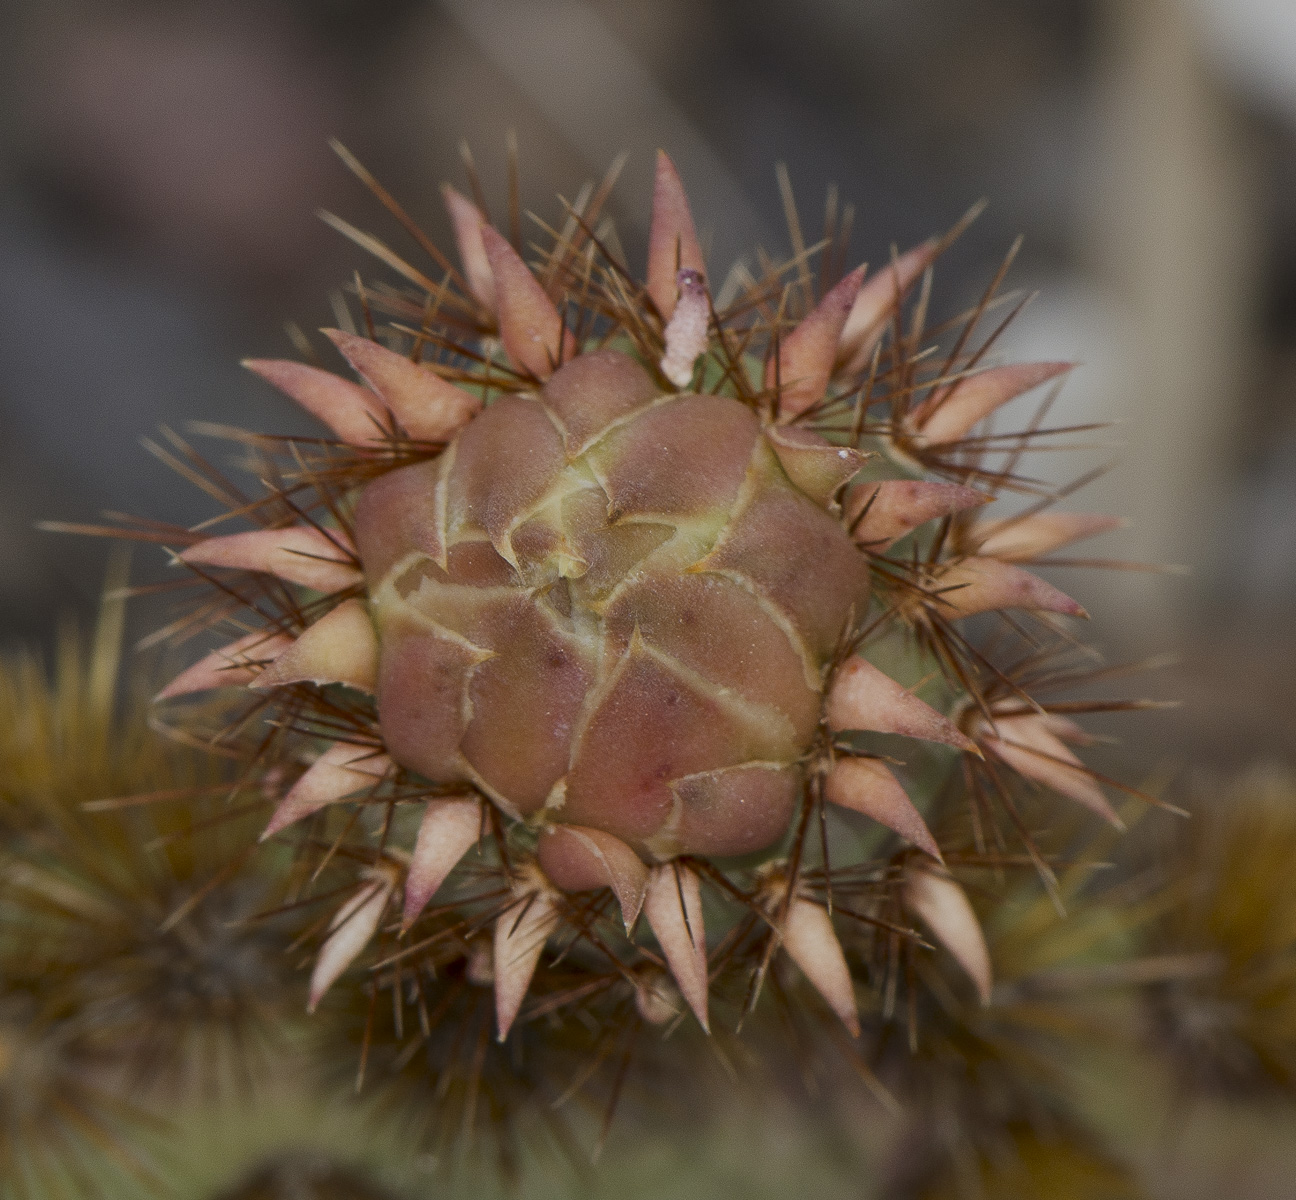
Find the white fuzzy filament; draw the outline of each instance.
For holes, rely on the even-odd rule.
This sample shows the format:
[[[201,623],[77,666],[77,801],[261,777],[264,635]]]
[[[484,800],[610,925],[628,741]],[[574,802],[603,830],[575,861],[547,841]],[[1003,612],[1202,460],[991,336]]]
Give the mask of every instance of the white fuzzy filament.
[[[709,305],[704,279],[698,270],[683,268],[677,274],[676,280],[680,296],[665,332],[665,352],[659,364],[661,371],[674,386],[681,389],[688,387],[692,380],[696,360],[706,349],[708,337]]]

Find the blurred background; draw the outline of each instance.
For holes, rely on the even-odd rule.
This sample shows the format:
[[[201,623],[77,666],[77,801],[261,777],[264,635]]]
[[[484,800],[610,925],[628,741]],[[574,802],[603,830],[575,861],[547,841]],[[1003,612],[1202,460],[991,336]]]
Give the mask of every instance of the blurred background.
[[[104,508],[196,521],[206,513],[202,496],[141,450],[139,436],[198,417],[288,431],[302,418],[237,366],[244,355],[293,355],[285,321],[310,331],[332,321],[328,294],[368,263],[314,215],[321,206],[390,236],[372,202],[327,148],[330,135],[343,140],[439,239],[448,235],[436,184],[463,178],[458,144],[470,142],[489,192],[503,208],[506,130],[518,132],[525,204],[545,215],[625,149],[631,154],[615,211],[628,249],[642,250],[654,147],[672,152],[690,188],[716,274],[755,243],[786,249],[773,162],[784,160],[812,223],[831,182],[857,207],[855,254],[874,263],[951,222],[981,196],[991,207],[938,272],[938,296],[949,312],[975,295],[1018,232],[1026,238],[1012,281],[1040,292],[1011,335],[1009,353],[1082,360],[1058,411],[1068,421],[1119,420],[1096,457],[1118,465],[1080,497],[1086,507],[1134,517],[1096,552],[1191,568],[1185,578],[1113,573],[1085,596],[1115,654],[1179,650],[1183,662],[1156,686],[1188,700],[1166,748],[1229,762],[1281,751],[1292,739],[1296,681],[1296,7],[1283,0],[673,0],[631,5],[595,0],[208,0],[201,3],[44,1],[3,6],[0,27],[0,630],[45,639],[58,612],[95,603],[104,548],[34,531],[38,518],[86,519]],[[1040,470],[1061,480],[1094,465],[1094,456],[1050,455]]]
[[[370,263],[315,216],[322,207],[386,237],[396,232],[326,144],[339,137],[440,243],[450,239],[437,184],[464,181],[459,142],[469,142],[497,216],[504,210],[506,130],[518,134],[524,205],[547,217],[624,149],[631,154],[612,209],[633,262],[643,259],[654,148],[666,147],[683,173],[716,276],[755,244],[788,250],[773,163],[786,161],[807,224],[815,225],[830,183],[856,208],[854,258],[875,263],[954,222],[979,197],[991,206],[937,269],[937,299],[947,315],[976,297],[1019,232],[1026,240],[1009,283],[1039,293],[1003,344],[1007,356],[1081,360],[1056,410],[1058,423],[1119,422],[1086,453],[1040,456],[1037,472],[1061,482],[1105,461],[1115,466],[1076,497],[1075,507],[1132,517],[1093,553],[1189,568],[1189,574],[1113,572],[1074,583],[1113,659],[1176,651],[1179,663],[1149,678],[1148,691],[1186,704],[1127,728],[1132,769],[1227,770],[1261,759],[1296,760],[1296,4],[1289,0],[400,0],[44,0],[0,6],[0,641],[49,641],[61,613],[91,614],[98,602],[107,548],[35,530],[39,519],[92,520],[104,509],[196,522],[211,513],[202,495],[141,449],[139,437],[198,418],[285,432],[310,428],[292,406],[238,367],[243,356],[296,356],[287,323],[309,332],[334,321],[329,295]],[[137,554],[136,574],[159,573],[161,554]]]
[[[1223,761],[1281,752],[1296,730],[1296,190],[1296,7],[1282,0],[674,0],[629,5],[597,0],[171,0],[164,3],[45,1],[3,6],[0,50],[0,629],[43,639],[61,610],[94,605],[104,548],[34,531],[38,518],[86,519],[104,508],[200,520],[204,498],[139,448],[139,436],[197,418],[289,431],[302,418],[237,366],[240,357],[293,355],[285,321],[310,331],[332,321],[328,294],[368,263],[314,215],[321,206],[390,236],[375,205],[327,148],[330,135],[343,140],[439,239],[449,235],[436,184],[463,178],[458,144],[470,142],[489,192],[503,208],[506,130],[518,132],[525,204],[544,215],[624,149],[631,152],[615,211],[630,253],[643,248],[654,147],[672,152],[691,191],[716,274],[755,243],[786,250],[773,162],[784,160],[811,223],[831,182],[856,206],[855,256],[874,262],[953,222],[978,197],[991,206],[938,272],[938,296],[949,311],[975,296],[1018,232],[1026,238],[1012,281],[1040,293],[1011,334],[1008,353],[1082,360],[1058,411],[1066,421],[1117,420],[1096,456],[1050,455],[1038,470],[1061,480],[1108,459],[1117,467],[1080,496],[1086,507],[1131,515],[1134,523],[1095,552],[1191,568],[1187,577],[1111,573],[1085,595],[1114,654],[1179,651],[1183,662],[1156,686],[1188,700],[1168,747]]]

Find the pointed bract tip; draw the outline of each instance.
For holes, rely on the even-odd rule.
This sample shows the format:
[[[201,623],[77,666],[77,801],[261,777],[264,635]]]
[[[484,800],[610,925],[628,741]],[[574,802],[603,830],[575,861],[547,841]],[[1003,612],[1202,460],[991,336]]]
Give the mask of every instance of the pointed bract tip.
[[[501,338],[506,354],[516,368],[540,380],[548,379],[560,363],[573,357],[577,349],[572,334],[564,328],[560,314],[540,283],[507,240],[490,225],[482,225],[481,231],[484,247],[494,276]]]
[[[676,862],[668,862],[652,867],[648,882],[643,911],[684,998],[705,1031],[709,1032],[708,997],[708,959],[698,876],[692,869]]]
[[[405,882],[401,932],[405,934],[455,867],[480,836],[482,817],[481,802],[475,798],[431,799],[427,804],[416,838]]]
[[[859,1038],[860,1026],[853,982],[840,942],[833,928],[831,918],[823,906],[803,897],[794,897],[790,905],[782,931],[782,946],[854,1037]]]
[[[379,648],[377,636],[365,602],[352,598],[337,606],[307,628],[293,644],[248,685],[259,690],[302,682],[320,684],[342,683],[371,694],[376,690]]]
[[[823,400],[831,380],[841,334],[864,277],[865,268],[861,266],[840,280],[778,345],[772,349],[765,370],[765,387],[770,388],[779,383],[778,406],[779,421],[786,422],[800,416]]]
[[[1023,776],[1052,789],[1089,809],[1117,828],[1123,828],[1123,824],[1103,792],[1099,783],[1051,727],[1051,717],[1042,713],[1029,712],[1007,716],[997,716],[995,723],[997,733],[985,725],[981,739],[989,752]]]
[[[1073,369],[1076,364],[1069,362],[1011,363],[976,372],[936,390],[913,411],[911,418],[919,432],[918,443],[924,446],[943,446],[961,440],[983,419],[1008,402]]]
[[[299,525],[285,528],[252,531],[209,538],[185,549],[178,556],[179,561],[189,565],[211,566],[260,572],[325,593],[344,590],[361,582],[363,576],[355,563],[355,550],[345,533],[339,530],[324,531],[313,526]]]
[[[605,887],[611,888],[618,901],[627,933],[635,921],[642,907],[650,870],[630,846],[619,838],[600,830],[569,825],[554,825],[542,834],[536,851],[540,867],[555,886],[565,891],[577,892]]]
[[[764,435],[788,477],[799,489],[821,505],[827,506],[841,487],[853,477],[870,455],[854,448],[835,445],[820,435],[803,427],[774,425],[765,428]]]
[[[964,751],[975,750],[975,744],[952,722],[867,660],[855,655],[839,667],[829,690],[826,706],[827,723],[833,731],[856,730],[889,733],[944,743]]]
[[[443,199],[451,220],[461,263],[471,295],[493,318],[498,315],[495,281],[489,258],[485,249],[481,229],[487,223],[484,214],[470,201],[448,183],[443,183],[441,187]]]
[[[875,347],[891,323],[895,309],[905,295],[934,259],[938,248],[937,239],[930,239],[881,267],[859,290],[840,336],[837,358],[846,373],[855,374],[867,369]]]
[[[259,840],[263,842],[297,821],[347,797],[376,787],[393,767],[390,757],[371,748],[337,741],[331,745],[300,777],[278,804]]]
[[[330,932],[317,957],[311,978],[307,1011],[313,1013],[326,992],[363,950],[376,933],[395,886],[395,875],[389,870],[379,869],[337,912],[329,926]]]
[[[937,577],[931,601],[942,613],[955,619],[984,612],[1013,609],[1054,612],[1063,615],[1087,619],[1087,612],[1079,603],[1039,577],[1017,566],[990,557],[972,556],[953,563]]]
[[[990,1004],[993,980],[990,955],[981,926],[963,888],[940,868],[916,856],[906,861],[903,891],[905,905],[926,924],[936,939],[954,958],[972,981],[983,1006]]]
[[[830,802],[872,818],[938,861],[943,861],[940,849],[923,818],[891,771],[878,759],[839,757],[824,781],[824,795]]]
[[[340,330],[327,328],[321,330],[332,342],[390,410],[400,427],[414,440],[436,442],[447,441],[480,410],[481,400],[440,377],[432,368],[393,351],[373,340]]]
[[[255,632],[209,654],[176,677],[152,699],[157,702],[216,688],[248,685],[293,645],[293,638],[288,634]]]
[[[242,365],[290,397],[329,428],[340,441],[359,448],[370,447],[382,440],[385,415],[381,403],[368,389],[325,370],[294,361],[245,359]]]
[[[970,538],[978,555],[1010,562],[1026,562],[1072,543],[1126,526],[1123,518],[1099,514],[1050,512],[1046,511],[1022,517],[980,524],[970,531]]]
[[[558,923],[559,911],[556,895],[542,882],[531,881],[520,886],[516,903],[498,917],[494,925],[493,966],[498,1042],[504,1042],[518,1014],[535,972],[548,937]]]
[[[863,548],[874,553],[882,553],[902,537],[924,524],[989,502],[993,497],[983,492],[958,484],[920,480],[884,480],[862,482],[851,487],[843,500],[843,517],[855,541]]]
[[[669,321],[675,311],[677,283],[676,276],[679,269],[690,269],[705,275],[705,265],[687,198],[677,170],[666,153],[659,149],[657,153],[649,241],[646,288],[663,321]]]

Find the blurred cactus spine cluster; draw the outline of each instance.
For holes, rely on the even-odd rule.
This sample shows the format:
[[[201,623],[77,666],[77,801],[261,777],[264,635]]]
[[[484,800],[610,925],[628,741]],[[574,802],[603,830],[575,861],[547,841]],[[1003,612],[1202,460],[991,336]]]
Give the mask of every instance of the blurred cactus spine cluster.
[[[822,239],[809,243],[783,175],[792,257],[777,263],[762,253],[713,278],[676,168],[658,155],[646,268],[629,263],[605,211],[617,169],[524,241],[514,182],[504,229],[490,222],[481,188],[443,190],[458,245],[447,256],[350,154],[341,153],[417,251],[407,256],[337,217],[329,220],[383,263],[385,278],[356,285],[319,358],[246,364],[322,423],[313,439],[201,426],[237,449],[236,475],[173,434],[160,453],[220,505],[199,529],[144,518],[76,529],[168,547],[177,570],[175,618],[150,638],[191,661],[149,702],[141,679],[118,680],[125,577],[113,578],[93,645],[66,636],[52,683],[34,658],[11,657],[0,680],[0,797],[6,829],[0,1011],[0,1173],[15,1196],[185,1187],[184,1138],[166,1123],[220,1095],[257,1093],[290,1060],[322,1092],[360,1090],[412,1164],[450,1173],[488,1148],[507,1175],[555,1148],[581,1170],[627,1122],[665,1142],[685,1136],[678,1112],[802,1089],[816,1097],[813,1119],[871,1161],[878,1195],[1139,1195],[1137,1154],[1107,1130],[1071,1076],[1092,1057],[1134,1046],[1195,1094],[1289,1095],[1296,1064],[1296,895],[1285,876],[1296,816],[1290,780],[1245,781],[1227,810],[1173,831],[1165,800],[1086,766],[1084,716],[1155,707],[1139,698],[1093,696],[1119,676],[1075,636],[1082,605],[1037,572],[1103,563],[1056,554],[1120,522],[1064,506],[1072,490],[1039,483],[1028,456],[1080,430],[1051,427],[1046,415],[1070,363],[1000,363],[995,343],[1023,301],[1001,291],[1013,255],[967,312],[934,316],[937,260],[971,219],[883,264],[849,269],[850,214],[830,199]],[[1006,434],[993,422],[1036,393],[1035,412]]]

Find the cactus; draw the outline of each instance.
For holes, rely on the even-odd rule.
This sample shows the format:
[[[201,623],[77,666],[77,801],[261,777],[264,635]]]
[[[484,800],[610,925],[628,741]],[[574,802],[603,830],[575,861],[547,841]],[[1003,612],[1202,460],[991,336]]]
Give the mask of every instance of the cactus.
[[[209,754],[158,739],[147,727],[148,695],[135,678],[127,696],[118,694],[125,562],[119,559],[110,573],[109,594],[90,645],[68,627],[59,636],[56,679],[49,682],[35,654],[0,657],[0,1032],[0,1195],[23,1198],[156,1194],[177,1172],[159,1129],[162,1114],[197,1095],[216,1095],[259,1070],[283,1047],[289,983],[282,921],[244,926],[266,898],[267,882],[244,874],[223,888],[227,865],[251,833],[244,822],[226,820],[233,784]]]
[[[1159,978],[1151,979],[1144,996],[1151,1047],[1173,1069],[1178,1087],[1186,1094],[1291,1097],[1296,1089],[1296,893],[1290,885],[1289,864],[1296,849],[1296,782],[1288,772],[1267,763],[1252,768],[1222,788],[1215,786],[1198,799],[1198,811],[1161,867],[1163,883],[1147,929],[1148,951],[1165,964]]]
[[[240,762],[239,789],[257,789],[270,808],[256,853],[314,950],[306,1003],[313,1012],[345,976],[363,984],[336,1001],[339,1011],[367,996],[362,1054],[383,1057],[371,1017],[379,992],[390,992],[394,1040],[461,1057],[471,1107],[482,1079],[504,1078],[558,1026],[591,1064],[618,1063],[608,1111],[644,1035],[692,1019],[709,1033],[718,1006],[734,1029],[771,993],[800,996],[820,1029],[876,1084],[856,1040],[864,1013],[918,1012],[915,967],[935,951],[959,968],[965,1000],[992,1001],[993,959],[961,876],[1029,865],[1061,904],[1058,880],[1027,815],[1037,792],[1119,826],[1112,790],[1070,747],[1087,742],[1077,714],[1142,707],[1142,701],[1050,701],[1092,669],[1067,625],[1085,610],[1030,568],[1057,549],[1112,528],[1115,518],[1054,509],[1066,495],[1019,472],[1023,454],[1068,432],[1043,426],[1051,391],[1022,433],[992,434],[983,423],[1011,400],[1062,382],[1070,363],[995,364],[1002,270],[975,308],[945,326],[927,327],[934,264],[967,221],[874,269],[844,272],[847,226],[831,206],[817,281],[794,217],[794,259],[713,286],[680,179],[666,154],[658,155],[646,272],[631,271],[602,212],[613,178],[583,195],[531,261],[460,192],[443,190],[457,240],[457,265],[344,153],[433,262],[431,275],[336,217],[403,282],[356,285],[357,328],[324,330],[346,369],[272,359],[245,364],[326,427],[315,439],[205,428],[240,445],[258,488],[237,485],[178,437],[163,453],[223,503],[222,530],[144,522],[104,531],[168,545],[198,593],[158,638],[225,635],[159,693],[157,724]],[[474,1048],[488,997],[494,1037],[504,1048]],[[1026,499],[1007,515],[986,516],[1003,493]],[[936,836],[962,811],[957,838]],[[389,1055],[407,1072],[414,1050]]]

